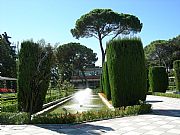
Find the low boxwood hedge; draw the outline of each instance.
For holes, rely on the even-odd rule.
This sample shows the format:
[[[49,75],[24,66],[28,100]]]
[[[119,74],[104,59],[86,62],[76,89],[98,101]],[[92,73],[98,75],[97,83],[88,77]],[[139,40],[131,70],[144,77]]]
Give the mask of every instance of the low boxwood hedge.
[[[55,124],[80,123],[84,122],[101,120],[105,119],[109,119],[118,117],[122,117],[126,116],[142,114],[149,113],[151,112],[151,104],[145,104],[143,103],[139,105],[130,106],[118,108],[117,107],[114,111],[110,110],[104,110],[94,111],[90,111],[79,113],[73,114],[69,113],[65,115],[66,114],[57,114],[59,113],[50,114],[35,116],[32,120],[31,122],[34,124]]]
[[[24,112],[16,113],[5,112],[1,112],[0,115],[0,124],[27,124],[29,121],[29,114]]]

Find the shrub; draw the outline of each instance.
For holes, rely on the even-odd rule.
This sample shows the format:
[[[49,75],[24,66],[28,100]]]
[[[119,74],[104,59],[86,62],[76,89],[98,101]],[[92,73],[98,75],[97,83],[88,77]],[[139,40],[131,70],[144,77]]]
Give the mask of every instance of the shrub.
[[[146,85],[147,81],[146,80],[146,76],[145,61],[143,48],[141,40],[136,38],[132,38],[134,39],[118,39],[110,41],[107,45],[107,60],[109,76],[110,85],[112,101],[114,107],[118,107],[132,105],[137,104],[139,100],[145,101],[146,97]]]
[[[50,71],[52,63],[52,51],[51,47],[44,47],[39,44],[35,43],[31,41],[26,41],[21,44],[21,48],[19,56],[18,83],[18,107],[19,111],[21,111],[33,113],[37,112],[41,110],[43,106],[43,102],[45,99],[45,95],[46,95],[49,84],[51,71]]]
[[[107,64],[108,63],[104,62],[103,67],[103,77],[104,79],[103,86],[105,93],[106,96],[108,100],[111,100],[111,94],[109,80],[108,69]]]
[[[36,116],[32,119],[32,123],[35,124],[59,124],[76,123],[80,123],[90,121],[94,121],[98,120],[109,119],[119,117],[129,116],[132,115],[143,114],[151,112],[151,105],[149,104],[144,104],[144,103],[142,104],[133,106],[129,106],[125,107],[117,108],[113,111],[109,110],[90,111],[79,113],[78,112],[75,114],[70,114],[70,113],[66,115],[62,114],[54,113],[56,114],[49,114]]]
[[[148,93],[150,89],[149,80],[148,73],[149,75],[149,70],[150,69],[146,68],[147,81],[147,93]]]
[[[104,92],[104,90],[103,86],[104,82],[104,78],[103,74],[101,74],[100,79],[100,84],[101,92],[105,93]]]
[[[166,70],[164,67],[160,67],[156,66],[154,67],[150,67],[149,72],[149,78],[150,88],[152,92],[161,92],[165,93],[168,87],[168,73],[167,75]]]
[[[2,105],[1,108],[1,112],[18,112],[18,105],[16,104],[8,104],[6,105]]]
[[[62,96],[56,95],[52,95],[50,96],[46,96],[44,103],[45,103],[45,104],[56,100],[62,98]]]
[[[27,113],[22,112],[24,113],[13,113],[7,112],[3,112],[1,113],[0,114],[0,124],[27,124],[28,122],[29,114]]]
[[[175,62],[174,60],[173,66],[175,73],[175,80],[176,86],[176,90],[180,92],[180,60],[176,60]]]

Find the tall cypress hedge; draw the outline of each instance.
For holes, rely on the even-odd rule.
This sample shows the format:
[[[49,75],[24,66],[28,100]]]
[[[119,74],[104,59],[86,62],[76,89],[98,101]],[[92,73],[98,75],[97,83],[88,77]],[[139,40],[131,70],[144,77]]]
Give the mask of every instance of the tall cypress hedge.
[[[18,107],[19,111],[21,111],[33,113],[37,112],[41,110],[43,105],[43,101],[45,100],[45,95],[46,95],[49,84],[50,78],[50,71],[52,62],[51,57],[52,59],[52,52],[51,47],[43,47],[38,44],[31,41],[26,41],[21,44],[21,48],[19,56],[18,78]]]
[[[103,72],[100,77],[100,87],[101,91],[100,92],[104,93],[104,88],[103,87],[104,81]]]
[[[149,76],[148,78],[149,74],[149,70],[150,69],[146,68],[147,81],[147,93],[150,89],[149,80]]]
[[[150,67],[149,70],[149,80],[150,88],[152,92],[161,92],[165,93],[168,87],[168,75],[166,71],[166,68],[158,66],[154,66],[156,67]]]
[[[103,77],[104,79],[103,86],[105,94],[108,100],[111,100],[111,93],[110,89],[109,78],[108,71],[107,62],[104,62],[103,67]]]
[[[176,86],[176,90],[180,92],[180,60],[177,60],[173,62],[173,66],[175,73],[175,80]]]
[[[118,107],[130,105],[138,104],[140,100],[144,101],[146,98],[146,85],[147,81],[146,80],[146,76],[145,61],[143,48],[141,40],[137,38],[132,38],[130,39],[118,39],[110,41],[107,45],[107,60],[109,76],[110,85],[112,102],[114,107]]]

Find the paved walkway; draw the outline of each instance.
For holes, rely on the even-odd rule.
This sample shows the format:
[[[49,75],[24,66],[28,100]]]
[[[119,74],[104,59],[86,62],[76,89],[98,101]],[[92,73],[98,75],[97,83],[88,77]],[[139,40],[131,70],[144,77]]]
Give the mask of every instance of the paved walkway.
[[[84,124],[68,125],[56,124],[58,125],[45,125],[47,124],[41,125],[0,125],[0,135],[57,135],[61,134],[76,135],[99,135],[103,134],[116,135],[151,135],[180,135],[180,99],[169,98],[165,97],[152,96],[148,96],[146,101],[153,104],[153,114],[135,116],[106,120],[94,122],[89,122]]]

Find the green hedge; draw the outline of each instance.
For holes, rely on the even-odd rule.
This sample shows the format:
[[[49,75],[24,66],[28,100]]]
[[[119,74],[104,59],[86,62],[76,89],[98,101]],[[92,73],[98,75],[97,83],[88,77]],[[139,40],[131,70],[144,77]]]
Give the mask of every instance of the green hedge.
[[[36,116],[32,119],[32,123],[35,124],[62,124],[79,123],[91,121],[101,120],[105,119],[109,119],[118,117],[122,117],[134,115],[150,113],[151,111],[151,105],[149,104],[142,104],[140,105],[128,106],[124,108],[125,107],[117,108],[113,111],[109,110],[89,111],[80,113],[72,114],[70,114],[70,113],[66,115],[57,113],[55,114],[49,114]]]
[[[173,66],[175,73],[175,80],[176,86],[176,90],[180,92],[180,60],[176,60],[175,62],[174,60]]]
[[[21,43],[21,47],[19,55],[18,78],[18,97],[17,95],[18,101],[18,107],[19,111],[34,113],[39,111],[42,109],[43,105],[50,81],[51,67],[53,61],[52,58],[52,49],[50,46],[44,47],[39,44],[32,41],[23,41],[25,42]]]
[[[103,86],[104,82],[104,78],[103,74],[101,74],[100,79],[100,88],[102,93],[104,93],[104,89]]]
[[[27,124],[29,121],[29,114],[27,113],[23,113],[25,112],[21,113],[15,113],[5,112],[1,112],[0,115],[0,124]]]
[[[150,69],[146,68],[147,81],[147,94],[150,90],[149,79],[148,74],[149,76],[149,70]]]
[[[168,75],[165,68],[163,67],[156,66],[154,67],[150,67],[149,72],[149,78],[150,88],[152,92],[160,92],[165,93],[168,87]]]
[[[161,96],[173,98],[180,98],[180,94],[170,93],[165,93],[156,92],[152,93],[152,95],[159,96]]]
[[[46,96],[44,103],[45,104],[47,104],[48,103],[59,99],[63,97],[60,95],[61,96],[57,95],[52,95],[50,96]]]
[[[105,94],[108,100],[111,100],[111,93],[110,89],[109,78],[108,71],[107,62],[104,62],[103,67],[103,77],[104,79],[103,86]]]
[[[131,105],[138,104],[140,100],[144,101],[146,98],[146,82],[147,84],[146,76],[145,61],[143,47],[141,40],[137,38],[132,38],[130,39],[118,39],[110,41],[107,45],[107,60],[109,75],[110,86],[111,92],[112,102],[114,107],[118,107]]]
[[[2,103],[1,108],[1,112],[18,112],[18,105],[16,104],[9,104],[3,105]]]
[[[114,111],[108,110],[91,111],[73,114],[70,114],[70,113],[66,115],[64,114],[51,114],[41,115],[33,117],[32,121],[29,120],[30,116],[29,113],[22,112],[18,113],[2,112],[0,114],[0,124],[33,124],[61,124],[80,123],[89,121],[93,121],[107,119],[119,117],[129,116],[134,115],[150,113],[151,111],[151,106],[152,105],[143,103],[139,105],[138,105],[116,108]]]

